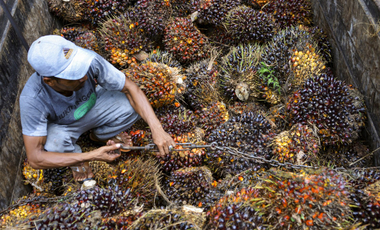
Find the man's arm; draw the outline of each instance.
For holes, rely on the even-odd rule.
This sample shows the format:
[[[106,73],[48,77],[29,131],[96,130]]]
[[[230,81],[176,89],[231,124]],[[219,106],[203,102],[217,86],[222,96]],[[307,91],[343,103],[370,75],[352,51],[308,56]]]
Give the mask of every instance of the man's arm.
[[[109,151],[115,150],[121,147],[119,145],[115,144],[108,146],[104,146],[95,150],[89,152],[83,153],[67,153],[49,152],[44,150],[44,146],[46,142],[46,136],[31,136],[23,135],[24,141],[25,146],[28,160],[31,166],[35,169],[44,169],[61,167],[70,166],[77,166],[83,163],[83,162],[96,160],[110,162],[116,159],[121,154],[109,154]]]
[[[161,155],[168,154],[170,145],[174,147],[175,143],[169,134],[164,131],[160,122],[156,116],[151,106],[149,101],[143,91],[132,81],[126,77],[125,85],[122,92],[125,93],[135,111],[143,118],[145,122],[147,122],[152,132],[153,140],[157,146],[159,150]]]

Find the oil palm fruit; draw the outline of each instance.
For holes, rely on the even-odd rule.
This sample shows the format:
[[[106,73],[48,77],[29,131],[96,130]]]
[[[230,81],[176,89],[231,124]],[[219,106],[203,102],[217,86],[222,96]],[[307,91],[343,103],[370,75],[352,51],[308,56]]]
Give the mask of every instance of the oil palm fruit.
[[[272,14],[279,25],[283,29],[287,27],[300,24],[305,25],[310,25],[312,20],[311,16],[311,1],[307,0],[271,0],[260,9],[268,14]]]
[[[244,101],[248,100],[250,92],[249,89],[250,82],[254,82],[253,78],[256,77],[254,74],[260,61],[261,55],[261,50],[257,44],[242,44],[235,47],[232,47],[230,51],[226,56],[222,57],[219,63],[220,73],[219,83],[220,87],[221,95],[223,95],[226,103],[233,102],[239,100]],[[237,95],[237,90],[239,91]]]
[[[169,0],[138,0],[134,8],[131,9],[129,13],[129,17],[138,23],[139,28],[143,30],[148,36],[157,40],[161,40],[164,32],[165,26],[170,17],[171,5]]]
[[[323,145],[346,145],[357,139],[360,128],[364,126],[365,112],[365,108],[361,102],[360,97],[353,95],[358,95],[357,90],[341,81],[336,79],[332,76],[326,74],[322,74],[310,78],[306,81],[302,89],[295,92],[290,98],[286,108],[289,121],[291,125],[298,123],[305,124],[310,123],[318,128],[318,134]]]
[[[131,65],[128,69],[124,70],[125,75],[130,79],[136,83],[146,95],[152,107],[156,109],[165,106],[174,104],[175,99],[177,92],[177,81],[178,83],[182,82],[182,77],[179,73],[178,69],[168,67],[167,65],[156,63],[151,62],[147,62],[140,65],[135,64]]]
[[[223,24],[226,29],[231,35],[234,40],[238,43],[258,42],[263,43],[268,41],[272,38],[276,31],[277,26],[274,19],[271,15],[264,12],[255,10],[249,7],[243,5],[234,8],[229,11],[223,22]]]
[[[219,96],[217,91],[216,84],[218,80],[218,71],[214,62],[210,59],[206,59],[199,62],[194,63],[186,69],[184,74],[186,77],[183,83],[186,85],[186,89],[183,95],[183,99],[188,107],[193,110],[198,110],[208,106],[213,102],[218,100]]]
[[[197,118],[197,126],[205,131],[205,135],[208,136],[212,131],[213,130],[218,127],[229,119],[229,115],[227,110],[225,104],[217,101],[206,107],[201,109],[194,112]]]
[[[207,51],[208,50],[209,42],[206,36],[201,33],[194,25],[190,18],[181,18],[177,17],[168,22],[167,26],[165,28],[164,37],[163,41],[165,48],[168,52],[173,54],[176,59],[182,64],[187,64],[207,58],[209,55]]]
[[[49,11],[54,15],[70,23],[75,22],[83,21],[85,18],[84,14],[86,9],[84,5],[85,5],[84,1],[80,0],[67,1],[55,0],[48,0],[47,3],[48,3]]]
[[[85,9],[84,14],[84,18],[88,21],[89,21],[96,26],[104,21],[105,21],[110,17],[117,16],[121,13],[128,9],[128,8],[133,1],[134,0],[112,0],[108,1],[96,0],[84,0],[84,4],[83,6]]]
[[[109,179],[108,184],[114,188],[115,191],[117,189],[123,192],[129,190],[133,198],[138,198],[139,204],[144,206],[144,208],[149,208],[153,206],[155,196],[156,192],[156,184],[160,178],[158,166],[155,161],[151,160],[143,160],[138,158],[136,159],[131,159],[124,162],[119,162],[115,169],[108,173],[105,177]]]
[[[148,52],[151,48],[151,42],[141,28],[138,27],[138,23],[129,19],[129,18],[122,16],[117,17],[112,17],[103,22],[99,26],[99,33],[103,43],[104,43],[104,48],[107,55],[106,58],[114,65],[119,68],[123,68],[136,61],[133,56],[143,51]]]
[[[240,5],[240,0],[199,0],[201,1],[196,1],[193,4],[197,10],[198,13],[197,18],[197,22],[201,24],[210,24],[216,26],[222,25],[222,23],[225,19],[230,10]]]
[[[247,112],[240,115],[232,116],[229,121],[220,126],[212,131],[212,133],[206,138],[206,142],[211,143],[216,142],[218,146],[225,147],[230,147],[250,155],[263,158],[269,160],[272,156],[269,147],[270,141],[275,135],[269,122],[261,113],[255,112]],[[239,153],[233,154],[226,150],[216,149],[218,150],[207,150],[205,160],[207,165],[209,165],[213,172],[220,176],[235,175],[250,168],[256,168],[256,170],[266,166],[265,165],[258,163],[253,159],[245,157]]]
[[[299,165],[304,164],[308,162],[315,162],[317,158],[317,155],[321,146],[320,145],[317,133],[313,128],[306,125],[299,124],[295,124],[289,131],[284,131],[279,134],[272,139],[273,158],[281,162],[287,162],[294,163]]]
[[[149,53],[149,54],[148,58],[142,62],[154,62],[164,64],[170,67],[179,68],[177,69],[182,70],[182,66],[175,58],[172,53],[170,53],[166,51],[162,51],[158,49],[156,49]]]
[[[164,185],[168,199],[180,205],[186,204],[196,206],[202,208],[206,208],[212,203],[216,202],[215,194],[217,194],[213,185],[214,180],[211,174],[211,172],[207,167],[203,166],[204,167],[193,167],[181,169],[172,172],[169,178],[165,181]]]

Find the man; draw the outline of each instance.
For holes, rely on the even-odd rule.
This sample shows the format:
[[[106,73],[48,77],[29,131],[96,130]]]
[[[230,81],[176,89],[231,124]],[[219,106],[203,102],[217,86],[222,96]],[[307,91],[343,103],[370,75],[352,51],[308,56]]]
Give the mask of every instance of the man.
[[[20,96],[20,109],[23,137],[29,164],[36,169],[42,169],[71,166],[75,180],[82,181],[93,176],[87,162],[95,160],[111,162],[121,155],[114,152],[121,146],[111,139],[119,134],[125,145],[131,145],[130,136],[120,134],[128,128],[141,117],[147,122],[151,129],[153,137],[153,141],[158,147],[160,155],[169,154],[169,149],[176,144],[171,137],[164,131],[151,106],[145,95],[137,85],[130,80],[120,71],[95,52],[77,46],[73,43],[57,35],[47,35],[39,38],[32,44],[28,53],[28,61],[36,71],[27,82]],[[104,141],[107,145],[86,153],[81,153],[81,149],[76,143],[79,136],[88,130],[92,130],[92,139]]]

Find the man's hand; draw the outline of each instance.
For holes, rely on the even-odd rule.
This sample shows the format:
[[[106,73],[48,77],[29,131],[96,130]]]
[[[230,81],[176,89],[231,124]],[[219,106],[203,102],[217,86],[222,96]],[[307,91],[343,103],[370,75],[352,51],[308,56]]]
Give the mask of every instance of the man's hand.
[[[164,156],[170,152],[169,150],[169,146],[172,146],[170,147],[174,148],[176,144],[170,135],[167,133],[162,129],[163,130],[156,131],[152,131],[153,142],[156,144],[159,150],[159,154],[160,156]]]
[[[114,151],[120,149],[121,146],[122,145],[113,143],[112,145],[109,145],[101,147],[90,152],[90,153],[93,157],[94,160],[100,161],[111,162],[121,156],[120,151]]]

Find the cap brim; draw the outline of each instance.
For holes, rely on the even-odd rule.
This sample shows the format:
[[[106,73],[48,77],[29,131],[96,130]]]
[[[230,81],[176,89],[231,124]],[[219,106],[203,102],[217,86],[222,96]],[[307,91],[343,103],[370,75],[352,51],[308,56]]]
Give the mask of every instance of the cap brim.
[[[67,80],[78,80],[84,77],[86,74],[96,54],[94,51],[89,50],[78,47],[77,53],[75,55],[73,59],[67,68],[63,71],[54,77],[55,77]]]

